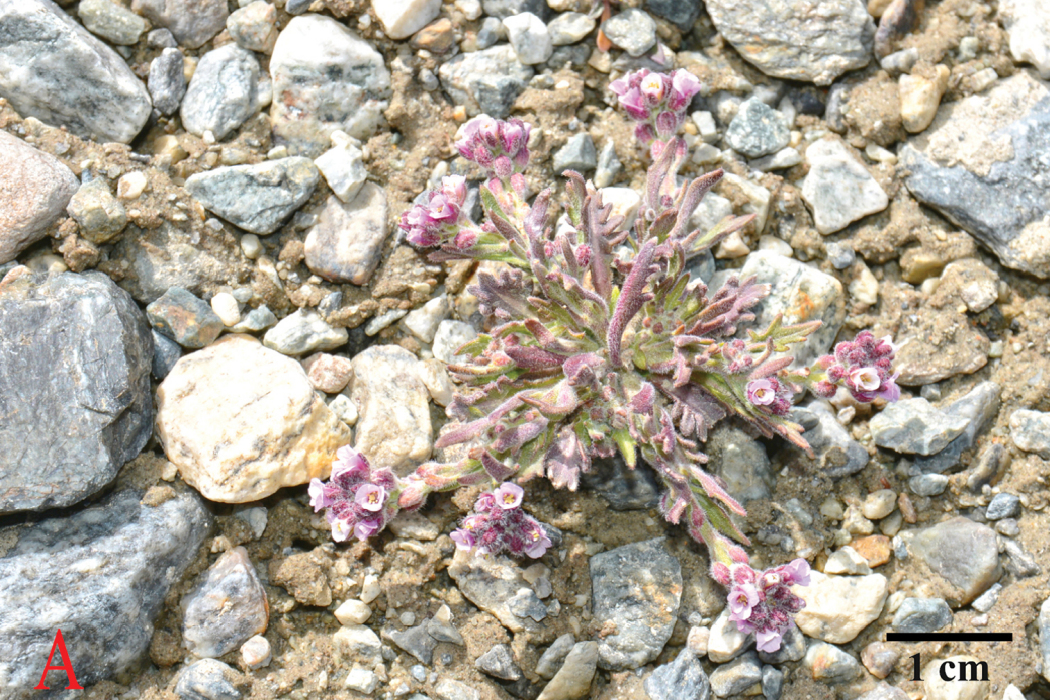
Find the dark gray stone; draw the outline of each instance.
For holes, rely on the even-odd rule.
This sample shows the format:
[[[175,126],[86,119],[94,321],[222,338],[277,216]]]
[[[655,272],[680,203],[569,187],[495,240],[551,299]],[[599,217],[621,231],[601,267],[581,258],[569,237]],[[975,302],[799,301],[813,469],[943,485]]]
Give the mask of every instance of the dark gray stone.
[[[482,7],[485,14],[489,16],[501,19],[526,12],[531,13],[545,20],[549,14],[549,9],[545,0],[482,0]]]
[[[698,0],[647,0],[645,7],[652,14],[667,20],[673,23],[683,30],[688,30],[699,16],[702,3]]]
[[[1000,386],[993,382],[981,382],[968,393],[948,406],[944,412],[950,416],[964,418],[968,422],[962,433],[936,454],[928,457],[918,456],[915,461],[915,467],[921,471],[929,473],[934,472],[941,474],[957,466],[960,462],[962,454],[974,447],[977,436],[994,418],[999,408]]]
[[[648,509],[657,506],[661,493],[661,489],[651,468],[642,461],[633,469],[629,468],[620,455],[607,460],[594,460],[589,471],[581,475],[581,482],[584,488],[595,491],[606,499],[612,509],[622,511]]]
[[[79,683],[87,687],[130,669],[146,653],[153,635],[153,622],[170,588],[194,559],[210,528],[212,518],[197,495],[187,489],[154,507],[141,504],[142,492],[125,490],[71,516],[46,518],[27,526],[13,526],[3,533],[14,541],[0,561],[0,629],[6,630],[0,637],[0,695],[6,698],[25,698],[35,695],[25,690],[37,685],[54,641],[56,628],[60,628]],[[63,671],[50,673],[50,688],[64,688],[68,680]]]
[[[711,673],[710,680],[710,685],[714,695],[721,698],[739,694],[756,684],[761,682],[763,678],[761,664],[755,651],[749,651],[741,656],[726,664],[720,666]]]
[[[147,44],[149,48],[159,49],[170,48],[176,48],[178,44],[170,30],[163,28],[159,28],[148,31],[147,38]]]
[[[152,334],[154,346],[154,353],[151,367],[154,377],[159,380],[163,380],[181,357],[182,349],[178,343],[153,329]]]
[[[149,376],[153,352],[152,339],[146,319],[130,297],[99,272],[82,274],[64,273],[52,277],[27,275],[0,289],[0,413],[4,418],[0,423],[0,513],[68,506],[90,496],[109,483],[125,463],[138,455],[152,433],[153,412]]]
[[[1008,538],[1004,538],[1004,550],[1007,556],[1006,569],[1017,579],[1032,577],[1041,573],[1041,568],[1036,561],[1034,556],[1028,552],[1015,540]]]
[[[852,247],[848,241],[833,241],[825,243],[825,248],[828,261],[838,270],[843,270],[851,266],[856,259],[856,255]]]
[[[867,452],[860,443],[853,439],[849,432],[836,418],[829,405],[819,400],[813,400],[803,406],[793,408],[790,413],[791,419],[803,425],[805,431],[803,435],[813,450],[820,469],[834,479],[859,472],[866,466],[870,458]]]
[[[433,654],[438,642],[426,631],[427,624],[423,623],[402,631],[392,631],[383,630],[382,636],[390,641],[425,665],[431,665]]]
[[[650,700],[709,700],[711,693],[711,685],[700,661],[693,652],[686,648],[680,652],[673,662],[662,665],[656,668],[642,685]]]
[[[940,474],[920,474],[909,479],[908,484],[910,490],[917,495],[922,496],[934,496],[942,494],[947,487],[949,480],[947,476]]]
[[[224,328],[221,318],[211,309],[210,305],[183,288],[173,287],[158,299],[147,306],[147,316],[154,329],[173,339],[182,346],[188,348],[199,348],[207,346],[216,339]]]
[[[499,40],[503,27],[501,20],[495,17],[487,17],[482,22],[482,24],[477,33],[476,41],[477,49],[482,50],[486,49],[496,44]]]
[[[185,130],[201,137],[207,131],[211,131],[216,140],[221,140],[237,129],[255,113],[257,103],[256,96],[260,74],[259,65],[252,52],[231,43],[209,52],[201,57],[182,101],[180,113]]]
[[[167,48],[151,62],[148,80],[148,86],[154,108],[163,115],[170,116],[178,110],[187,91],[187,84],[184,71],[184,59],[181,51],[176,48]]]
[[[475,667],[490,676],[505,680],[516,681],[522,677],[521,671],[514,662],[510,647],[505,644],[497,644],[475,661]]]
[[[288,0],[285,6],[285,10],[289,15],[296,16],[306,12],[314,0]]]
[[[544,652],[540,657],[535,668],[535,673],[546,680],[553,678],[574,646],[576,641],[571,633],[566,633],[555,640]]]
[[[967,604],[987,589],[1000,578],[1002,571],[999,561],[997,534],[986,525],[974,522],[963,517],[955,517],[932,526],[916,530],[905,530],[898,535],[906,556],[914,556],[924,561],[933,572],[958,588],[951,596],[945,596],[949,603],[954,606]]]
[[[597,163],[597,152],[592,138],[589,133],[584,132],[572,136],[563,147],[555,153],[553,161],[553,168],[556,175],[560,175],[564,170],[573,170],[583,173],[596,169]]]
[[[758,99],[749,99],[742,104],[729,126],[724,137],[727,145],[750,158],[756,158],[779,151],[788,145],[790,138],[790,132],[786,121],[781,114]]]
[[[183,636],[185,646],[196,656],[215,658],[235,650],[253,636],[266,632],[269,608],[266,593],[244,548],[236,547],[220,556],[204,574],[192,592],[184,599]]]
[[[532,588],[521,588],[516,594],[507,600],[508,609],[515,615],[521,618],[527,617],[539,622],[546,618],[548,612],[546,607],[542,601],[536,594]]]
[[[764,666],[762,670],[762,691],[766,700],[780,700],[783,688],[784,678],[784,672],[772,666]]]
[[[229,15],[226,3],[220,2],[196,0],[132,0],[131,10],[147,18],[156,26],[167,28],[182,46],[193,49],[198,48],[224,29]]]
[[[507,118],[514,102],[534,73],[533,69],[520,63],[512,47],[508,45],[498,45],[481,51],[458,55],[442,64],[438,72],[443,86],[455,103],[464,105],[471,116],[483,113],[498,119]]]
[[[1021,71],[981,94],[943,106],[932,126],[900,151],[900,166],[909,174],[904,183],[918,201],[930,206],[994,251],[1004,265],[1044,278],[1050,277],[1050,246],[1046,245],[1047,225],[1043,217],[1050,206],[1050,95],[1045,85],[1025,71]]]
[[[672,634],[681,600],[683,584],[680,562],[664,548],[664,537],[625,546],[595,555],[589,562],[592,591],[593,616],[598,626],[610,622],[615,624],[618,633],[599,640],[599,667],[608,670],[631,670],[650,662],[657,657]]]
[[[951,624],[953,617],[950,607],[944,600],[937,598],[906,598],[894,614],[893,623],[895,631],[903,633],[930,633],[941,629]]]
[[[142,129],[151,114],[151,103],[146,87],[131,71],[119,55],[88,32],[50,0],[3,0],[0,4],[0,93],[22,117],[35,117],[48,124],[67,127],[74,135],[99,141],[129,143]]]
[[[222,167],[194,174],[186,182],[186,190],[207,209],[245,230],[258,234],[268,234],[273,232],[311,196],[320,178],[320,172],[310,159],[302,157],[289,157],[257,164]]]
[[[615,147],[615,142],[611,139],[607,139],[604,144],[598,157],[596,169],[593,179],[596,187],[601,188],[608,187],[614,184],[618,176],[622,170],[622,164],[618,157]]]
[[[180,672],[174,693],[182,700],[239,700],[242,696],[232,681],[237,675],[235,670],[226,664],[213,659],[203,659],[188,666]]]
[[[869,425],[875,444],[903,454],[933,455],[941,451],[953,440],[964,432],[970,421],[963,417],[950,414],[932,405],[923,398],[902,399],[890,405],[870,420]]]
[[[707,470],[723,479],[726,488],[730,495],[742,503],[770,497],[777,478],[771,469],[765,446],[739,429],[726,425],[718,425],[711,433],[705,447],[709,460]]]
[[[1003,492],[995,495],[987,507],[986,512],[986,519],[993,521],[1016,517],[1020,511],[1020,502],[1018,497],[1013,494]]]

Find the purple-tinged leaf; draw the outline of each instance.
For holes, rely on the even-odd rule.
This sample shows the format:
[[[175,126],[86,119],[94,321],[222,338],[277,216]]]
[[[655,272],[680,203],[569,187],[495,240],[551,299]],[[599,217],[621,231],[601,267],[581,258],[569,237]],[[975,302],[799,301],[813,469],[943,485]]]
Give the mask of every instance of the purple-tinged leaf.
[[[500,461],[490,454],[487,450],[483,450],[480,456],[480,460],[485,473],[495,481],[501,483],[508,480],[516,474],[516,470]]]
[[[680,238],[684,237],[689,220],[702,199],[722,178],[724,174],[723,169],[719,168],[692,180],[685,189],[683,198],[678,207],[677,217],[677,223],[671,234],[671,238]]]
[[[523,402],[522,397],[515,395],[507,400],[488,415],[473,422],[458,426],[439,437],[434,446],[439,449],[455,444],[466,442],[480,435],[486,430],[495,425],[507,414],[521,406]]]
[[[590,461],[583,445],[570,425],[561,430],[548,451],[545,460],[545,467],[548,478],[555,488],[567,488],[571,491],[578,489],[580,474],[590,470]]]
[[[643,291],[650,277],[660,269],[652,264],[656,242],[650,238],[641,248],[623,285],[606,334],[610,360],[614,367],[622,367],[621,348],[623,334],[629,322],[645,303],[653,299],[653,295]]]
[[[562,381],[550,390],[545,392],[537,392],[527,395],[522,393],[519,398],[526,403],[537,408],[544,414],[554,416],[563,416],[572,412],[579,404],[573,387],[566,381]]]
[[[651,413],[653,408],[655,397],[655,388],[651,383],[645,382],[640,389],[631,399],[629,405],[632,412],[638,414],[647,415]]]
[[[546,429],[549,422],[547,418],[541,415],[528,422],[510,428],[501,433],[494,444],[495,451],[501,453],[514,452],[526,443],[538,436]]]
[[[507,355],[514,360],[518,367],[531,371],[537,371],[548,370],[561,367],[566,358],[535,346],[511,346],[504,349]]]

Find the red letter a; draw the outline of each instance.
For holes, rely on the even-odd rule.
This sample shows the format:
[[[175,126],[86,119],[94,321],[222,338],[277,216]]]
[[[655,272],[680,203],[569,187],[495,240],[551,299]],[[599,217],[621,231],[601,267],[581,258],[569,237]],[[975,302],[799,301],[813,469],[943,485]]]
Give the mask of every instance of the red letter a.
[[[33,690],[50,690],[44,684],[47,673],[52,670],[62,670],[66,672],[68,677],[69,683],[67,690],[74,689],[83,690],[76,680],[72,664],[69,658],[64,641],[61,630],[57,630],[55,640],[45,668],[39,683]],[[60,653],[63,663],[61,666],[52,666],[51,662],[54,656],[56,647]]]

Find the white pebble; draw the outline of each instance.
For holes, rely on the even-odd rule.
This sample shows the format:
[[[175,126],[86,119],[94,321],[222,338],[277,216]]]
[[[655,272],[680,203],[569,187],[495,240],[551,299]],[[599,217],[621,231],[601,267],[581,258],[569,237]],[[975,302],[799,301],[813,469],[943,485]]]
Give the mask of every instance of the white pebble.
[[[245,665],[250,669],[254,670],[269,665],[271,661],[271,648],[270,644],[266,638],[260,635],[256,635],[245,642],[240,649],[241,657]]]
[[[246,257],[253,260],[259,257],[262,252],[262,245],[258,236],[254,234],[245,234],[240,240],[242,251]]]
[[[211,308],[219,317],[227,327],[231,327],[237,324],[241,320],[241,316],[238,302],[231,293],[221,292],[213,296],[210,302]]]
[[[375,600],[381,593],[378,578],[375,574],[369,574],[364,577],[362,585],[362,590],[359,597],[361,601],[367,604]]]
[[[369,619],[371,613],[371,609],[366,603],[353,599],[349,599],[340,605],[336,610],[334,614],[341,624],[345,625],[354,624],[362,624]]]
[[[141,171],[134,171],[123,174],[119,179],[117,185],[117,195],[119,199],[126,200],[133,200],[142,195],[146,187],[148,181],[145,173]]]

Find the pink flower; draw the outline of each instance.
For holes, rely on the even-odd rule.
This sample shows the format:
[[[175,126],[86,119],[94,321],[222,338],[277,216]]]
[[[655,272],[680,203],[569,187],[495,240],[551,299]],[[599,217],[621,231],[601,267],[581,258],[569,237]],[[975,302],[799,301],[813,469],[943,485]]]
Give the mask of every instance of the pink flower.
[[[814,383],[813,390],[820,395],[828,397],[834,394],[834,386],[844,386],[858,402],[870,403],[878,397],[893,402],[900,398],[900,388],[895,382],[900,373],[892,373],[892,363],[896,350],[889,338],[876,339],[870,331],[861,331],[852,342],[837,343],[833,354],[819,358],[816,366],[826,372],[826,378]]]
[[[458,207],[462,207],[465,202],[467,194],[466,180],[463,176],[457,175],[450,175],[442,178],[441,191],[450,203]]]
[[[756,633],[756,644],[757,650],[761,652],[772,653],[780,650],[783,634],[776,630],[761,630]]]
[[[463,127],[460,138],[455,144],[457,151],[465,158],[495,173],[500,179],[506,179],[521,172],[528,164],[529,153],[527,147],[528,141],[531,134],[531,126],[519,119],[495,120],[486,116],[480,116],[470,121]]]
[[[750,616],[752,608],[759,603],[759,594],[755,587],[749,584],[745,584],[742,586],[734,587],[730,592],[728,600],[732,615],[734,620],[745,620]]]
[[[386,499],[386,495],[385,491],[382,487],[371,484],[363,484],[357,489],[354,501],[357,505],[369,511],[374,512],[381,510]]]
[[[552,543],[541,526],[537,526],[527,535],[525,554],[531,558],[535,559],[541,557],[552,545]]]
[[[511,482],[508,482],[501,485],[494,493],[498,505],[505,510],[516,508],[521,504],[524,492],[521,487]]]
[[[376,520],[362,520],[355,525],[354,532],[355,535],[359,541],[365,541],[369,537],[379,531],[380,525]]]
[[[871,392],[878,391],[882,383],[877,371],[874,367],[863,367],[854,369],[850,373],[850,379],[857,387],[866,392]]]
[[[672,75],[672,90],[668,105],[673,111],[681,111],[687,109],[695,96],[701,90],[701,82],[697,77],[687,70],[677,70]]]
[[[314,509],[316,513],[332,504],[332,501],[325,496],[325,484],[319,479],[315,478],[310,481],[308,489],[308,493],[310,497],[310,504]]]
[[[691,102],[701,87],[700,81],[688,71],[678,70],[668,74],[651,72],[647,69],[641,69],[612,82],[609,87],[618,98],[618,103],[633,120],[641,123],[636,129],[636,135],[644,145],[650,145],[655,137],[665,142],[673,138],[684,122]],[[655,158],[663,149],[654,145],[650,147]]]
[[[353,529],[347,521],[341,520],[335,520],[331,523],[333,540],[337,542],[344,542],[349,536]]]
[[[784,581],[788,584],[808,586],[810,582],[810,567],[807,561],[801,558],[798,558],[783,566]]]
[[[475,546],[476,542],[473,534],[468,529],[460,528],[450,533],[450,537],[456,545],[458,549],[469,551]]]
[[[772,403],[776,398],[776,392],[772,382],[768,379],[761,379],[750,382],[747,386],[747,395],[748,399],[752,404],[760,406],[766,406]]]

